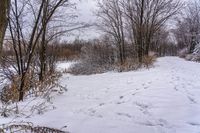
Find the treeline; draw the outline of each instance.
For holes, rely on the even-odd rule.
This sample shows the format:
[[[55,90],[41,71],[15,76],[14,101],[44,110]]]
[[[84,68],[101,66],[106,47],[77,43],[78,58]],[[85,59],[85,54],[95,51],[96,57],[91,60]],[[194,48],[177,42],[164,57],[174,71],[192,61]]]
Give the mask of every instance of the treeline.
[[[55,55],[57,60],[79,60],[81,63],[78,64],[73,67],[70,72],[74,74],[87,74],[100,73],[112,70],[123,71],[135,70],[149,62],[150,63],[146,65],[150,65],[156,56],[158,57],[167,56],[173,56],[177,55],[177,46],[172,43],[168,41],[168,35],[165,36],[165,40],[164,38],[158,40],[152,41],[150,49],[149,55],[144,57],[142,62],[139,62],[137,58],[137,52],[134,52],[134,48],[132,44],[128,42],[125,42],[126,60],[122,65],[119,59],[120,59],[120,57],[118,49],[113,41],[111,36],[107,35],[104,35],[97,39],[87,40],[88,41],[82,40],[78,40],[78,39],[71,43],[61,43],[54,48]]]
[[[198,61],[200,61],[200,1],[198,0],[192,0],[194,1],[190,1],[190,5],[189,3],[184,10],[185,14],[182,15],[178,20],[178,22],[174,31],[174,35],[175,35],[180,56],[185,58],[189,60]]]
[[[75,41],[71,42],[54,42],[50,44],[46,47],[46,53],[47,58],[54,57],[56,62],[58,61],[71,60],[81,60],[84,53],[89,55],[89,53],[85,51],[85,48],[94,47],[92,51],[97,54],[98,53],[105,55],[111,53],[115,53],[113,56],[114,59],[117,60],[117,52],[118,52],[115,46],[111,40],[109,39],[112,37],[106,36],[102,36],[102,37],[98,39],[88,40],[82,40],[76,39]],[[151,44],[150,51],[155,53],[154,54],[159,57],[166,56],[176,56],[177,54],[177,46],[172,43],[169,43],[167,39],[161,41],[157,40]],[[3,50],[3,56],[8,57],[16,56],[14,51],[9,44],[5,44],[5,46]],[[124,55],[128,58],[134,58],[136,55],[132,52],[133,48],[131,44],[127,42],[125,44],[126,55]],[[108,50],[112,47],[112,51]],[[107,59],[101,58],[105,61]],[[99,49],[104,49],[103,51]]]
[[[127,56],[126,45],[129,44],[132,46],[132,52],[135,56],[135,60],[137,60],[142,64],[144,56],[148,56],[150,51],[153,50],[161,55],[167,55],[161,52],[171,52],[175,51],[176,47],[171,46],[173,50],[168,50],[169,47],[165,48],[165,46],[160,47],[161,44],[170,45],[169,38],[169,30],[166,26],[165,23],[179,13],[183,5],[182,1],[172,0],[150,0],[152,1],[146,0],[103,0],[98,3],[98,9],[96,14],[99,18],[98,25],[100,29],[111,37],[113,41],[113,44],[117,47],[119,60],[122,64],[126,62]]]

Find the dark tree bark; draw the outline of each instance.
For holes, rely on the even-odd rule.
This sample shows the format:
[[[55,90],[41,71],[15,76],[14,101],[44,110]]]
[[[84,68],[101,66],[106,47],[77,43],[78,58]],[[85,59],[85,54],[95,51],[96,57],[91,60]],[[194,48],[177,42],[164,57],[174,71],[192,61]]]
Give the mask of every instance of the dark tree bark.
[[[40,52],[40,69],[39,80],[42,81],[43,81],[45,73],[46,73],[46,63],[47,61],[46,56],[47,52],[46,54],[47,47],[46,49],[47,45],[46,35],[47,33],[47,22],[46,24],[47,19],[48,7],[49,0],[44,0],[43,14],[42,19],[42,23],[43,27],[42,36]]]
[[[8,23],[8,17],[10,2],[10,0],[0,0],[0,58],[2,53],[3,42],[6,30]]]
[[[139,16],[139,20],[138,33],[139,33],[138,38],[138,45],[137,43],[138,47],[138,55],[139,61],[141,64],[143,57],[143,47],[144,43],[143,32],[144,32],[143,28],[144,24],[143,26],[144,12],[144,0],[141,0],[140,3],[137,3],[141,6],[139,10],[140,12]]]

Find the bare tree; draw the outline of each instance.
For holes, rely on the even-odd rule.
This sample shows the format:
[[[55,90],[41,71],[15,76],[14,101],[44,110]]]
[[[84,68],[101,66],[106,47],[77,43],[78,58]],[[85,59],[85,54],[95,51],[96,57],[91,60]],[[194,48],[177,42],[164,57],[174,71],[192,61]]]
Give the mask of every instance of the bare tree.
[[[154,36],[159,29],[165,25],[167,21],[178,13],[181,9],[183,4],[179,1],[171,0],[128,0],[127,2],[123,1],[123,5],[125,13],[127,19],[130,23],[129,29],[132,29],[132,37],[134,37],[136,48],[137,46],[138,55],[140,63],[142,60],[142,56],[147,56],[149,51],[151,42]]]
[[[20,78],[19,83],[18,92],[19,90],[19,101],[23,100],[26,86],[26,83],[29,79],[30,74],[32,73],[37,74],[33,71],[34,67],[33,63],[37,57],[35,55],[37,46],[42,43],[41,47],[43,47],[39,50],[45,50],[43,51],[39,51],[41,55],[42,58],[46,58],[45,55],[46,55],[45,51],[46,45],[46,37],[47,31],[46,33],[48,23],[51,21],[54,16],[54,15],[58,9],[66,4],[69,4],[67,0],[56,0],[50,1],[52,5],[48,5],[48,0],[41,1],[39,2],[30,0],[26,1],[22,1],[14,0],[11,7],[11,13],[9,19],[9,25],[10,33],[12,40],[11,45],[12,43],[15,54],[16,65],[12,65],[16,70],[17,74],[14,74],[15,76]],[[32,15],[28,17],[33,19],[33,21],[26,23],[31,23],[31,26],[28,27],[28,26],[23,23],[26,21],[25,15]],[[38,2],[36,4],[40,6],[34,7],[34,2]],[[27,26],[25,29],[23,26]],[[32,32],[26,32],[28,31],[26,30],[30,31]],[[32,10],[27,10],[30,9]]]
[[[191,53],[192,53],[195,48],[195,47],[200,41],[200,2],[198,0],[194,0],[189,4],[188,5],[184,11],[186,15],[182,15],[182,17],[178,19],[177,27],[175,31],[174,31],[178,44],[179,49],[187,48],[189,50],[186,52]]]
[[[52,71],[51,67],[49,67],[54,65],[49,63],[55,63],[55,61],[52,56],[48,55],[47,51],[47,47],[50,45],[52,45],[51,42],[53,41],[60,36],[75,30],[82,29],[89,27],[90,25],[85,23],[77,22],[73,21],[77,18],[77,15],[74,13],[72,13],[68,10],[74,10],[76,5],[76,4],[66,0],[65,1],[66,4],[62,4],[58,10],[54,13],[53,17],[49,20],[48,21],[48,16],[51,12],[51,7],[54,7],[56,3],[55,4],[55,0],[44,0],[44,2],[41,21],[43,29],[39,44],[38,48],[39,50],[39,79],[42,83],[43,81],[45,76],[51,73]],[[66,6],[69,9],[67,10],[66,11]],[[65,12],[63,12],[63,9],[65,9]]]
[[[131,42],[133,46],[135,51],[137,52],[138,60],[142,63],[143,56],[148,56],[149,51],[151,43],[157,31],[166,24],[166,22],[178,13],[182,7],[183,4],[179,1],[175,0],[112,0],[104,1],[104,0],[99,2],[99,10],[98,15],[102,20],[100,24],[104,32],[111,34],[116,40],[118,46],[122,46],[123,50],[126,41]],[[125,50],[119,53],[120,54],[125,55]]]
[[[124,63],[126,59],[125,50],[125,42],[124,25],[123,13],[122,10],[120,0],[102,0],[104,1],[99,1],[98,4],[99,9],[97,15],[100,19],[101,20],[99,26],[100,28],[101,26],[101,30],[110,35],[114,38],[116,45],[118,48],[119,58],[122,65]]]

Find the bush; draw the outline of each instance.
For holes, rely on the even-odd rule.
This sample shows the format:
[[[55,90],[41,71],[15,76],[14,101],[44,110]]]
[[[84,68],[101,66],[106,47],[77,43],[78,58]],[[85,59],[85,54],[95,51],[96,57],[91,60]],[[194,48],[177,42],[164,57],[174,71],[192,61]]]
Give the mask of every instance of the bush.
[[[81,52],[81,62],[72,66],[69,70],[68,72],[75,75],[88,75],[93,74],[102,73],[110,71],[116,71],[121,72],[135,70],[139,68],[144,64],[147,68],[152,65],[156,58],[154,54],[150,56],[144,57],[142,64],[138,61],[137,55],[133,52],[133,46],[129,45],[126,48],[125,56],[126,56],[125,62],[121,63],[119,58],[118,49],[114,46],[109,44],[112,42],[101,41],[99,40],[94,40],[94,42],[92,42],[82,47]]]
[[[99,43],[97,44],[90,44],[85,46],[80,50],[82,50],[81,57],[83,58],[81,58],[83,62],[85,62],[98,65],[113,64],[115,62],[114,59],[115,53],[116,51],[114,47],[108,45],[104,45],[104,44]]]
[[[191,61],[193,59],[193,55],[191,54],[187,54],[187,56],[186,54],[184,58],[189,61]]]
[[[188,48],[186,48],[182,49],[181,52],[180,50],[178,54],[180,56],[178,57],[185,58],[189,52],[187,51],[189,51]]]
[[[18,101],[19,97],[19,93],[18,88],[16,84],[17,83],[11,83],[11,85],[6,85],[8,86],[3,87],[1,94],[1,101],[4,103],[8,103],[9,101],[16,102]]]
[[[111,70],[112,70],[112,67],[115,62],[115,52],[116,52],[115,48],[109,45],[102,44],[101,42],[97,41],[93,44],[88,44],[82,47],[81,52],[81,62],[72,66],[70,70],[68,71],[72,74],[77,75],[81,74],[82,75],[87,75],[101,73]]]
[[[58,84],[58,80],[61,75],[60,73],[52,73],[45,76],[44,81],[40,82],[37,77],[36,75],[34,78],[33,74],[30,73],[26,76],[25,81],[25,86],[23,91],[24,93],[24,97],[37,97],[39,96],[46,97],[54,90],[52,89],[57,87],[63,90],[66,89]],[[1,102],[5,104],[18,102],[19,100],[19,90],[21,79],[20,77],[14,77],[13,81],[12,79],[10,83],[10,84],[5,86],[2,90],[0,94],[1,100]],[[49,76],[50,75],[52,76]]]
[[[199,62],[200,60],[200,44],[197,44],[195,47],[194,51],[191,53],[190,54],[188,48],[186,48],[180,51],[179,53],[179,57],[184,58],[189,61],[195,61]]]
[[[24,97],[25,101],[23,102],[18,102],[19,98],[19,92],[18,88],[19,82],[13,82],[8,86],[4,87],[3,91],[1,92],[0,111],[0,115],[4,117],[8,117],[12,115],[19,117],[20,116],[30,116],[34,114],[41,114],[47,111],[48,110],[52,110],[56,108],[53,106],[51,101],[54,96],[57,95],[63,94],[67,89],[68,88],[61,86],[58,82],[60,76],[62,76],[58,73],[55,73],[50,76],[46,76],[44,81],[42,82],[37,81],[39,80],[31,79],[27,78],[27,81],[32,81],[30,82],[26,82],[26,86],[24,92]]]
[[[127,59],[125,63],[123,64],[117,62],[112,64],[108,64],[100,65],[93,63],[82,62],[74,65],[66,72],[73,74],[74,75],[87,75],[103,73],[110,71],[124,72],[136,70],[142,67],[140,63],[135,59]],[[143,61],[144,67],[150,68],[148,67],[152,66],[156,59],[156,57],[154,56],[146,56],[148,57],[144,57]]]
[[[0,94],[1,101],[4,103],[15,102],[17,102],[19,99],[19,90],[21,79],[21,77],[13,76],[12,77],[11,81],[9,85],[4,86]],[[28,74],[27,78],[25,78],[25,82],[24,91],[25,92],[29,91],[32,85],[34,78],[33,79],[31,74]]]
[[[144,56],[143,59],[144,66],[148,68],[153,65],[153,64],[156,60],[156,56],[152,55],[150,56]]]

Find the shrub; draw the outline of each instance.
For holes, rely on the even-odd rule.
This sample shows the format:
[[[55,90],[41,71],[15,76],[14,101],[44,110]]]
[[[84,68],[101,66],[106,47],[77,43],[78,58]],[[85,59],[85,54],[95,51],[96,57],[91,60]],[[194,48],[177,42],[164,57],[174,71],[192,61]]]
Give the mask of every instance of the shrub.
[[[34,78],[33,74],[30,73],[26,76],[25,81],[25,86],[23,91],[25,97],[36,97],[40,96],[47,97],[53,90],[53,88],[59,88],[63,90],[67,90],[66,89],[58,84],[58,80],[61,75],[61,74],[57,72],[58,73],[54,72],[56,73],[47,74],[44,79],[46,79],[42,82],[40,82],[37,77],[36,75]],[[12,103],[17,102],[18,102],[19,98],[19,90],[21,79],[20,77],[14,77],[13,81],[12,79],[10,83],[10,84],[5,86],[2,90],[0,94],[1,100],[4,104]],[[50,75],[52,76],[49,76]]]
[[[114,47],[108,45],[104,45],[104,44],[99,43],[97,44],[92,44],[84,46],[81,50],[82,50],[81,57],[83,58],[81,58],[83,62],[85,62],[98,65],[113,64],[114,62],[114,60],[115,56],[114,58],[115,52],[116,52]]]
[[[200,44],[197,44],[195,47],[195,48],[192,53],[189,53],[189,52],[188,48],[186,48],[182,50],[179,52],[179,56],[182,58],[184,58],[189,61],[195,61],[199,62],[200,60]]]
[[[21,79],[20,77],[14,76],[13,77],[9,85],[4,86],[0,94],[1,100],[3,103],[16,102],[19,100],[19,90]],[[25,83],[24,90],[22,91],[26,92],[29,91],[32,85],[34,78],[32,80],[32,76],[33,75],[29,74],[28,74],[26,79],[25,77]]]
[[[125,72],[139,69],[140,67],[141,69],[141,64],[135,59],[127,59],[125,63],[123,64],[122,64],[118,62],[112,64],[108,64],[100,65],[93,63],[82,62],[74,65],[70,68],[68,72],[74,75],[87,75],[103,73],[110,71]],[[156,57],[154,56],[147,56],[149,57],[145,57],[143,62],[144,66],[148,68],[153,65],[154,61],[155,63]]]
[[[152,55],[150,56],[144,56],[143,58],[143,62],[144,66],[148,68],[153,65],[153,64],[156,60],[156,56]]]
[[[188,53],[188,48],[185,48],[180,51],[179,52],[178,56],[179,54],[179,57],[183,58],[187,57],[186,56],[189,52]]]
[[[69,71],[71,73],[75,75],[79,75],[79,74],[83,75],[87,75],[91,74],[102,73],[111,70],[113,66],[114,63],[115,65],[115,52],[116,52],[115,48],[109,45],[106,45],[99,42],[98,42],[94,44],[89,44],[82,47],[81,51],[81,62],[72,66]]]
[[[135,70],[143,66],[139,63],[136,52],[133,47],[134,46],[128,45],[125,48],[125,58],[123,63],[120,62],[120,58],[118,52],[118,48],[113,45],[110,45],[113,43],[105,40],[93,40],[93,42],[89,43],[81,48],[81,62],[72,66],[67,72],[68,72],[75,75],[88,75],[93,74],[102,73],[110,71],[116,71],[120,72],[127,71]],[[143,58],[145,59],[144,60],[143,64],[147,67],[151,66],[155,60],[156,56],[154,54]]]
[[[191,61],[193,59],[193,55],[191,54],[187,54],[187,56],[186,54],[184,58],[189,61]]]
[[[92,64],[85,62],[80,62],[82,63],[78,63],[74,65],[70,68],[68,72],[74,75],[88,75],[101,73],[106,72],[105,66],[101,65],[103,66],[101,66],[97,64]]]

